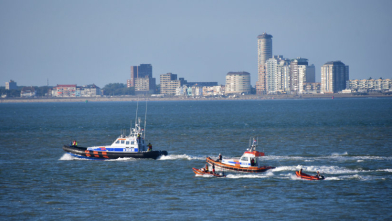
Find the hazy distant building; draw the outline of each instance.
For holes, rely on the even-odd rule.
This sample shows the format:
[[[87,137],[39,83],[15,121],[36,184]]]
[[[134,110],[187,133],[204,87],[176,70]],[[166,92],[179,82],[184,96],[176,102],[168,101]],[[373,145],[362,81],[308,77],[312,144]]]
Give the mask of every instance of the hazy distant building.
[[[203,96],[221,96],[225,94],[225,86],[221,86],[223,85],[219,86],[204,86],[203,89]]]
[[[314,65],[308,65],[308,59],[307,59],[299,57],[297,58],[292,60],[290,66],[290,73],[291,79],[290,83],[291,83],[290,87],[292,93],[304,93],[303,88],[304,83],[314,83],[315,81],[315,69]]]
[[[8,81],[10,82],[5,82],[5,88],[6,90],[10,90],[17,89],[17,83],[12,80]]]
[[[345,88],[349,89],[354,92],[367,92],[376,91],[380,92],[387,91],[392,91],[392,81],[389,79],[375,79],[377,80],[371,79],[364,79],[362,80],[348,80],[346,84],[348,86]]]
[[[258,80],[256,83],[256,93],[259,94],[265,94],[267,89],[266,74],[266,68],[265,64],[268,59],[273,57],[272,56],[272,38],[273,36],[266,33],[262,33],[264,34],[258,36]]]
[[[23,87],[21,91],[20,97],[34,97],[36,96],[36,92],[34,87]]]
[[[150,64],[141,64],[138,66],[131,66],[131,77],[127,82],[127,87],[134,87],[135,89],[135,94],[141,94],[154,93],[156,88],[156,79],[152,77],[152,65]]]
[[[337,93],[342,90],[346,89],[346,84],[349,79],[349,66],[346,65],[340,61],[332,61],[324,64],[321,68],[321,85],[320,92],[323,93]]]
[[[266,76],[265,74],[266,82],[266,93],[271,94],[283,93],[284,92],[289,91],[290,87],[290,83],[289,85],[290,79],[290,60],[286,59],[284,59],[282,55],[275,55],[275,56],[271,58],[266,61]]]
[[[55,97],[76,97],[76,88],[77,88],[76,84],[68,85],[58,85],[52,89],[52,96]]]
[[[245,94],[249,94],[251,90],[250,81],[250,74],[247,72],[229,72],[226,76],[226,80],[225,93],[228,94],[240,94],[244,93]]]
[[[205,86],[209,86],[209,87],[213,86],[217,86],[218,84],[218,82],[189,82],[185,81],[184,85],[185,83],[186,85],[192,87],[190,86],[195,86],[195,85],[204,87]]]
[[[100,88],[94,84],[91,85],[79,86],[76,88],[76,92],[75,96],[78,97],[94,97],[102,95],[102,92]]]
[[[180,80],[177,80],[177,74],[167,73],[168,74],[164,74],[160,75],[160,93],[162,94],[171,95],[175,95],[176,93],[176,88],[181,87],[184,83],[184,78],[180,78]]]
[[[311,94],[315,94],[320,93],[320,83],[316,82],[314,83],[307,82],[303,83],[302,89],[302,93]]]
[[[154,78],[149,78],[145,77],[147,78],[136,78],[135,81],[135,94],[152,94],[155,92],[156,84],[156,79]]]
[[[94,84],[90,85],[80,86],[75,85],[77,84],[73,84],[71,85],[56,85],[58,86],[52,88],[51,93],[52,97],[92,97],[101,96],[102,92],[100,88]]]
[[[139,78],[143,78],[147,77],[148,78],[152,78],[152,65],[150,64],[142,64],[138,66],[131,66],[130,70],[131,72],[131,78],[130,78],[128,87],[135,87],[135,79]]]

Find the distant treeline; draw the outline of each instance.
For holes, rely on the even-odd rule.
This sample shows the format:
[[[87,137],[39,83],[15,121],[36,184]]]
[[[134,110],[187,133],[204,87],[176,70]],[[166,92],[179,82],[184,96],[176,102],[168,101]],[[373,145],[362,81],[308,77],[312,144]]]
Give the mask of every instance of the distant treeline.
[[[111,96],[120,95],[134,95],[135,93],[134,87],[127,88],[126,84],[120,83],[110,83],[106,85],[105,84],[104,88],[100,88],[104,91],[104,95],[113,95]],[[24,86],[17,86],[17,89],[7,90],[6,91],[5,87],[0,87],[0,95],[7,95],[7,97],[20,97],[21,91]],[[56,86],[43,86],[39,87],[37,86],[33,86],[36,92],[36,96],[39,97],[51,96],[51,94],[49,94],[49,90]]]
[[[135,93],[134,87],[132,87],[128,88],[126,84],[120,83],[110,83],[106,85],[102,88],[104,92],[104,95],[113,95],[111,96],[118,95],[134,95]]]
[[[0,87],[0,95],[7,95],[7,97],[20,97],[21,91],[24,86],[17,86],[17,89],[6,90],[5,87]],[[48,93],[49,89],[53,88],[53,86],[43,86],[39,87],[37,86],[33,86],[36,92],[36,96],[41,97],[48,96]]]

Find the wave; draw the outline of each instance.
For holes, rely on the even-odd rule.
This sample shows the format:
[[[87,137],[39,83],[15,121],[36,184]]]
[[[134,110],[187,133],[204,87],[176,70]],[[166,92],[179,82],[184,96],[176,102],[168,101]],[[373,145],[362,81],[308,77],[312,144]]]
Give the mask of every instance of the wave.
[[[72,160],[86,160],[88,159],[84,159],[76,157],[75,157],[67,153],[63,153],[65,154],[58,160],[65,160],[63,161]]]
[[[392,160],[392,157],[376,156],[354,156],[344,155],[348,152],[342,154],[338,154],[334,153],[328,156],[318,156],[312,157],[292,156],[277,156],[271,155],[262,157],[261,159],[266,160],[282,160],[280,161],[287,160],[294,160],[310,162],[317,160],[328,160],[332,159],[342,161],[355,161],[362,162],[365,160],[376,160],[380,161],[385,160]]]
[[[161,156],[161,157],[157,159],[160,160],[185,160],[183,159],[188,160],[204,160],[207,158],[205,157],[192,156],[184,154],[183,154],[181,155],[171,155]]]
[[[138,159],[132,158],[126,158],[110,159],[98,159],[90,158],[92,159],[82,158],[76,157],[71,155],[67,153],[66,153],[58,160],[65,160],[63,161],[72,160],[96,160],[113,161],[134,161]]]
[[[335,166],[308,166],[298,165],[296,166],[279,166],[274,169],[270,170],[273,172],[286,171],[297,171],[301,168],[302,168],[304,173],[309,173],[307,172],[315,173],[318,171],[322,174],[355,174],[359,173],[378,172],[392,172],[392,169],[383,169],[373,170],[353,169],[348,169],[343,167]]]
[[[243,178],[268,178],[274,176],[274,173],[272,172],[264,172],[266,173],[253,174],[255,173],[251,174],[240,173],[236,174],[229,174],[225,177],[228,178],[234,179]]]
[[[333,153],[330,155],[335,156],[344,156],[348,155],[348,152],[345,152],[341,154],[339,153]]]

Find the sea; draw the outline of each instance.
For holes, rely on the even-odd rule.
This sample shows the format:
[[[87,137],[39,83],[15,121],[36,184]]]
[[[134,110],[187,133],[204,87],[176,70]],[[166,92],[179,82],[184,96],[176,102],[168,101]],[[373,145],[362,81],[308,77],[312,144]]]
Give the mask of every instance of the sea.
[[[14,103],[0,103],[0,220],[325,220],[392,220],[392,98],[336,98],[330,99],[195,101],[104,102]],[[156,160],[124,158],[113,160],[87,160],[74,157],[64,152],[62,146],[76,140],[79,146],[109,145],[122,133],[135,124],[136,112],[143,125],[146,118],[146,138],[153,146],[153,150],[167,150],[169,154]],[[204,167],[208,156],[215,158],[220,154],[225,158],[240,157],[249,146],[249,140],[255,136],[258,141],[258,150],[266,154],[261,164],[276,167],[263,173],[253,174],[229,174],[225,177],[196,176],[191,169]],[[294,172],[301,167],[305,173],[313,175],[319,170],[326,180],[311,181],[297,178]]]

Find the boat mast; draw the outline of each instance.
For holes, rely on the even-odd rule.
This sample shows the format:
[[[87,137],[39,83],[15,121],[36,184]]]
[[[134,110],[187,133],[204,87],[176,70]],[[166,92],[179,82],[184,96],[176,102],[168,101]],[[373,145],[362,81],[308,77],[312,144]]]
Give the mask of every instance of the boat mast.
[[[137,105],[136,113],[135,122],[135,126],[136,128],[137,120],[138,108],[138,104],[139,98],[138,96]]]
[[[146,127],[146,122],[147,108],[147,99],[146,101],[146,108],[145,115],[144,128],[143,139],[145,139]]]

